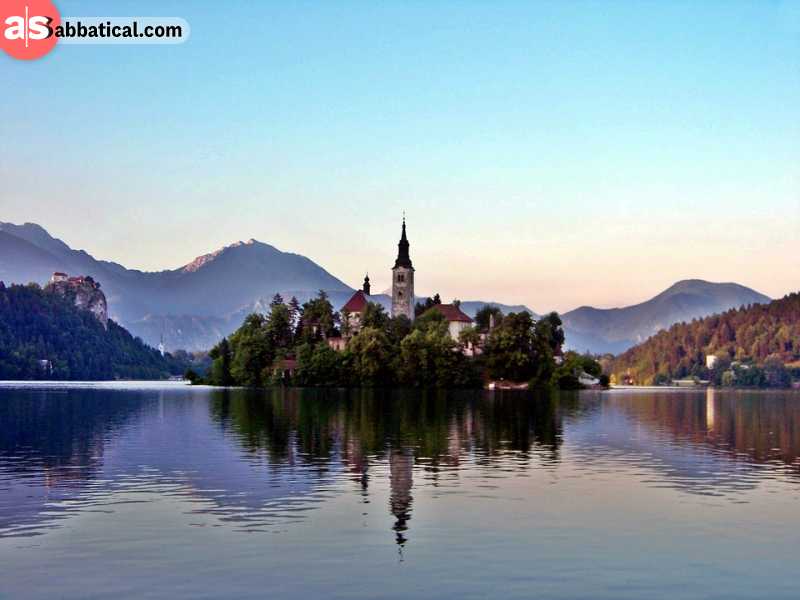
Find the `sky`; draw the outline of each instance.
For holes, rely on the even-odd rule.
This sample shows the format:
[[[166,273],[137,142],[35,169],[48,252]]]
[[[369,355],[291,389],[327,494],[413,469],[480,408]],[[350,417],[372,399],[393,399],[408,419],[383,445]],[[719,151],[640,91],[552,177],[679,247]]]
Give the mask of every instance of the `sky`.
[[[64,16],[177,16],[191,24],[191,38],[183,45],[60,45],[42,60],[27,62],[0,56],[0,221],[39,223],[58,238],[97,257],[148,271],[174,268],[231,242],[254,238],[309,257],[354,287],[368,270],[376,290],[387,288],[405,210],[418,293],[525,304],[537,311],[619,306],[646,300],[681,278],[735,281],[777,298],[800,286],[800,1],[614,2],[456,1],[360,2],[101,2],[55,1]]]

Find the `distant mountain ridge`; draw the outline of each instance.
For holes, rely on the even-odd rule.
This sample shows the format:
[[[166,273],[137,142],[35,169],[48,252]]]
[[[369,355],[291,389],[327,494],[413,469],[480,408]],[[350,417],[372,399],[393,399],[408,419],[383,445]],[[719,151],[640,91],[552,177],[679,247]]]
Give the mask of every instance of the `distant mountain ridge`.
[[[618,353],[644,341],[659,331],[668,328],[676,323],[688,321],[742,306],[767,303],[772,300],[767,296],[737,283],[715,283],[697,279],[681,280],[648,301],[622,308],[602,309],[586,306],[562,314],[568,346],[579,351],[589,350],[595,353]]]
[[[305,256],[284,251],[253,239],[238,242],[200,256],[180,268],[155,272],[145,272],[126,268],[120,264],[96,259],[83,250],[74,250],[35,223],[16,224],[0,223],[0,279],[8,283],[46,282],[54,271],[93,276],[100,283],[109,303],[109,316],[154,347],[163,336],[169,349],[201,350],[210,348],[222,337],[234,331],[249,312],[267,310],[272,297],[278,292],[288,301],[294,294],[301,303],[316,295],[320,289],[327,291],[336,310],[343,305],[355,290]],[[473,301],[462,304],[464,311],[471,315],[486,302]],[[390,296],[376,295],[372,299],[390,309]],[[526,309],[494,303],[505,311]]]
[[[656,334],[643,343],[627,350],[613,361],[612,370],[618,382],[629,380],[638,384],[650,384],[688,377],[711,378],[724,385],[737,385],[787,387],[790,382],[787,375],[776,373],[775,364],[796,366],[800,358],[800,294],[794,292],[781,299],[728,310],[695,321],[678,323]],[[735,383],[735,373],[731,372],[732,379],[726,384],[720,372],[731,367],[733,361],[753,363],[740,373],[746,383]],[[752,365],[766,367],[771,361],[772,365],[761,381]]]
[[[320,289],[343,293],[352,292],[351,288],[305,256],[281,251],[272,246],[254,240],[239,242],[198,258],[181,268],[156,272],[144,272],[126,268],[116,263],[98,260],[82,250],[73,250],[65,243],[51,236],[41,226],[31,223],[20,225],[0,222],[0,279],[9,283],[46,282],[54,271],[88,275],[100,282],[108,299],[110,316],[153,346],[157,344],[163,334],[171,348],[206,349],[239,326],[242,320],[234,321],[244,309],[283,290],[299,288],[315,292]]]
[[[90,275],[101,283],[109,304],[109,316],[152,345],[157,345],[163,334],[169,349],[207,350],[222,337],[234,331],[250,311],[265,311],[274,293],[279,293],[288,301],[293,294],[302,303],[324,288],[336,309],[345,303],[354,290],[310,259],[252,239],[235,243],[198,257],[182,267],[156,272],[133,270],[113,262],[98,260],[83,250],[74,250],[36,224],[0,223],[0,280],[21,283],[32,281],[44,284],[54,271]],[[675,323],[703,317],[744,305],[769,302],[770,298],[742,285],[690,279],[678,282],[650,300],[624,308],[602,309],[585,306],[563,314],[567,347],[581,351],[620,353]],[[484,304],[493,304],[505,312],[532,311],[523,305],[507,305],[489,301],[472,300],[462,302],[462,310],[471,316]],[[392,301],[388,295],[376,294],[371,298],[389,309]]]

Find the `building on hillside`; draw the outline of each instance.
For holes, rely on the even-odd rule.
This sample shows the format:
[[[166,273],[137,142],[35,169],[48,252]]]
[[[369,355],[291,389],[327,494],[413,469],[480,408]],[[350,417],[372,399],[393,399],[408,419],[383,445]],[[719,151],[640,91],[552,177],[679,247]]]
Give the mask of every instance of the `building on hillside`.
[[[461,332],[474,324],[474,320],[463,312],[457,304],[436,304],[423,314],[427,314],[433,311],[438,312],[443,315],[448,324],[448,331],[451,338],[457,341]]]
[[[85,276],[69,277],[66,273],[56,272],[51,277],[49,283],[45,289],[63,296],[72,298],[76,307],[91,312],[104,327],[108,329],[108,317],[107,300],[101,289],[100,283],[95,281],[91,276]]]
[[[398,244],[398,254],[392,272],[392,297],[391,314],[395,317],[404,315],[412,321],[414,320],[415,295],[414,290],[414,270],[409,253],[409,244],[406,233],[405,217],[403,217],[401,238]]]

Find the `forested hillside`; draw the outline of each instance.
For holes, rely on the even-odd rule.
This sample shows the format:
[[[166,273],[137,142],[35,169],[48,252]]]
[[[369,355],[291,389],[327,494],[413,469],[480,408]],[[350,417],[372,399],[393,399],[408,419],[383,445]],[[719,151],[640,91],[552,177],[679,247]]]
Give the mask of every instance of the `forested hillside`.
[[[181,373],[184,366],[169,356],[164,357],[112,321],[108,321],[108,330],[89,312],[75,307],[68,299],[42,289],[35,285],[6,287],[0,282],[0,379],[26,380],[41,379],[68,380],[157,379]]]
[[[677,324],[622,354],[613,363],[613,374],[619,382],[627,375],[637,384],[650,384],[677,378],[694,376],[711,379],[717,383],[782,386],[789,384],[787,367],[792,369],[800,359],[800,294],[795,293],[776,301],[731,310],[699,320]],[[711,369],[706,369],[706,356],[716,356],[716,362]]]

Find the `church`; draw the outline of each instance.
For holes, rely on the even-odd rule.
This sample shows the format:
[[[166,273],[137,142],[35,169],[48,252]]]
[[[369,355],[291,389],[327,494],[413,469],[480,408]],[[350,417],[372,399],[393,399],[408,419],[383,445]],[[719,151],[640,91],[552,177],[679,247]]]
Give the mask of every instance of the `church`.
[[[392,268],[391,307],[390,313],[392,317],[404,316],[413,322],[415,315],[416,298],[415,293],[415,271],[410,256],[410,245],[407,235],[405,216],[402,222],[401,236],[398,245],[397,257]],[[329,343],[335,350],[343,349],[349,339],[360,331],[362,316],[370,300],[371,286],[368,274],[364,280],[362,289],[356,291],[340,310],[342,330],[342,338],[329,339]],[[455,304],[436,305],[431,310],[436,310],[445,316],[451,337],[456,338],[462,329],[473,324],[473,320]]]

